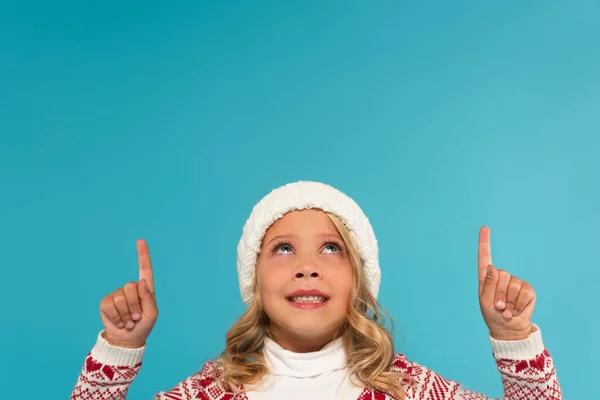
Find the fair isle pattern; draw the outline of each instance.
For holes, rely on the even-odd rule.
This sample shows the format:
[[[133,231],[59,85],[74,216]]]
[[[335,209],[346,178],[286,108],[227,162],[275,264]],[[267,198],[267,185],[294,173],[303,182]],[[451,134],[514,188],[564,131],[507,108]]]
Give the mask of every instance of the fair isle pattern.
[[[555,369],[551,358],[549,352],[545,349],[543,353],[537,356],[535,359],[518,361],[503,359],[499,359],[497,362],[500,368],[510,371],[502,376],[504,387],[507,388],[507,396],[512,396],[521,399],[540,398],[557,399],[562,399],[562,394],[560,386],[556,376]],[[537,382],[548,382],[543,393]],[[528,384],[521,387],[516,383],[525,381]]]
[[[141,367],[141,363],[131,366],[116,366],[103,364],[94,360],[90,352],[87,356],[78,380],[71,396],[71,399],[92,400],[122,400],[126,399],[127,392],[131,383],[138,373]]]
[[[563,398],[553,362],[547,349],[531,360],[512,360],[496,358],[496,363],[502,378],[505,400],[562,400]],[[487,396],[464,388],[459,382],[450,380],[416,363],[407,360],[405,355],[397,354],[395,360],[390,369],[394,371],[400,371],[413,378],[418,382],[416,388],[408,388],[407,393],[407,399],[416,400],[449,400],[453,399],[468,400],[490,400]],[[393,400],[393,397],[381,397],[382,400]]]
[[[505,400],[564,400],[552,359],[548,351],[545,351],[531,360],[510,360],[497,358],[496,362],[503,381]],[[127,367],[102,364],[94,360],[89,353],[80,376],[71,396],[71,400],[124,400],[130,385],[140,370],[141,363],[131,367]],[[404,354],[396,354],[389,371],[399,372],[415,380],[416,385],[409,385],[405,379],[406,400],[492,400],[486,396],[466,389],[458,382],[449,380],[427,368],[408,360]],[[153,400],[248,400],[242,388],[236,393],[222,385],[219,379],[223,371],[213,362],[207,362],[201,371],[184,380],[167,392],[158,392]],[[357,400],[398,400],[389,394],[365,388]]]

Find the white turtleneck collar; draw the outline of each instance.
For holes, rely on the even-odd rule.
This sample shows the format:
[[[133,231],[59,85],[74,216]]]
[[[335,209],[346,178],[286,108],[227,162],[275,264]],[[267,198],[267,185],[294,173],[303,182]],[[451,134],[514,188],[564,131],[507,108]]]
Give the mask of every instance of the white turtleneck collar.
[[[245,388],[248,400],[307,400],[351,400],[358,399],[362,391],[362,386],[353,384],[350,378],[348,367],[348,358],[343,345],[343,341],[341,337],[332,341],[316,352],[302,353],[297,353],[284,349],[273,340],[265,338],[263,352],[269,373],[263,382]]]
[[[284,349],[272,339],[265,338],[264,343],[263,353],[271,374],[278,376],[285,376],[299,378],[304,378],[317,376],[327,372],[344,369],[348,364],[348,358],[345,351],[342,338],[340,337],[326,344],[320,351],[304,353],[297,353]]]

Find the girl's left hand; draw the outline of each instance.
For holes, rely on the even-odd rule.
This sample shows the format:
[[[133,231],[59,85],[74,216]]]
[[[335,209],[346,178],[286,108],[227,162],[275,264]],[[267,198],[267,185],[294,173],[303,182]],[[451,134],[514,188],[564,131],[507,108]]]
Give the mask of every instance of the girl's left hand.
[[[484,225],[480,230],[479,235],[478,260],[479,292],[479,299],[482,315],[492,337],[497,340],[524,340],[534,331],[531,319],[535,307],[536,297],[533,287],[526,282],[510,274],[506,271],[497,269],[492,265],[490,239],[490,229]]]

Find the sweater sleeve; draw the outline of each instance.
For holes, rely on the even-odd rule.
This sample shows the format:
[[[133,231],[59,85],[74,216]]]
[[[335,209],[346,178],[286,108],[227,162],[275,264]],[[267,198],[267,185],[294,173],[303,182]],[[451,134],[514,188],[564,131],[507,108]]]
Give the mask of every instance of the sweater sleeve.
[[[111,345],[102,337],[103,330],[98,335],[95,345],[87,355],[81,371],[70,398],[72,400],[125,400],[130,386],[141,369],[143,356],[146,347],[135,349],[123,348]],[[206,377],[202,373],[212,370],[209,362],[202,372],[193,375],[178,383],[167,391],[159,391],[152,400],[192,400],[192,393],[197,392],[199,388],[208,387],[214,380]],[[211,390],[219,392],[220,388],[211,386]]]
[[[552,357],[543,344],[541,330],[536,326],[536,330],[526,339],[518,341],[499,341],[490,337],[493,355],[504,387],[502,400],[564,400],[558,380]],[[393,365],[413,379],[414,385],[407,390],[415,399],[423,398],[441,400],[492,400],[486,395],[469,390],[457,381],[449,380],[437,373],[416,363],[407,360],[403,357],[399,357]]]
[[[489,338],[497,367],[500,373],[504,389],[503,394],[505,400],[522,400],[526,399],[545,400],[562,400],[563,396],[552,357],[543,342],[540,328],[534,324],[536,330],[527,339],[519,341],[501,341]],[[481,399],[487,399],[487,397],[479,395]],[[469,398],[467,395],[459,398]],[[465,391],[465,394],[473,392]]]
[[[141,368],[145,347],[134,349],[123,348],[111,345],[101,336],[103,331],[98,334],[95,345],[87,355],[78,379],[71,395],[71,400],[125,400],[131,384]]]

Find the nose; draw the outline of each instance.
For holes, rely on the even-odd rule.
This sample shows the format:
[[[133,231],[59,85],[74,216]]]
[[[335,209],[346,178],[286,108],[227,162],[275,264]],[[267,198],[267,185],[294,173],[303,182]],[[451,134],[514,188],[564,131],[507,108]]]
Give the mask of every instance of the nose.
[[[322,280],[322,273],[318,267],[313,265],[306,265],[306,264],[296,268],[293,272],[293,280],[308,279],[313,279]]]

